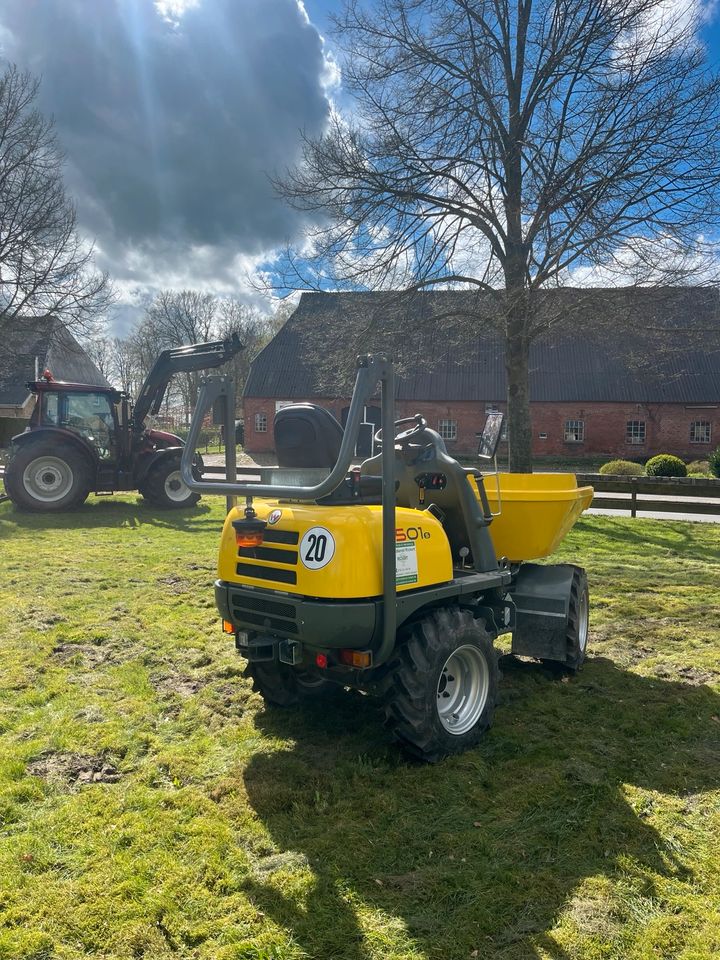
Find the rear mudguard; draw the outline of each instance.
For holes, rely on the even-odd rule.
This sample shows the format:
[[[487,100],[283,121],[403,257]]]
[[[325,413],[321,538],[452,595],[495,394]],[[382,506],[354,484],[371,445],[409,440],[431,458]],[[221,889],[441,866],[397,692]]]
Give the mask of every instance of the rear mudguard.
[[[542,659],[566,661],[566,641],[573,576],[576,568],[566,564],[544,565],[522,563],[511,591],[516,610],[516,622],[512,637],[512,654]]]

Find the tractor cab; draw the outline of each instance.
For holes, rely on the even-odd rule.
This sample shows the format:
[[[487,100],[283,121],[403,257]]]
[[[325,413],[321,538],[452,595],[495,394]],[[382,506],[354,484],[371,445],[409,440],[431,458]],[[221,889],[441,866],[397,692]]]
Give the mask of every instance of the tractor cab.
[[[119,459],[123,452],[123,426],[128,422],[128,397],[118,391],[95,386],[56,381],[48,375],[42,380],[29,383],[29,387],[38,398],[30,421],[30,430],[46,428],[58,429],[79,435],[90,445],[100,461],[113,461]]]

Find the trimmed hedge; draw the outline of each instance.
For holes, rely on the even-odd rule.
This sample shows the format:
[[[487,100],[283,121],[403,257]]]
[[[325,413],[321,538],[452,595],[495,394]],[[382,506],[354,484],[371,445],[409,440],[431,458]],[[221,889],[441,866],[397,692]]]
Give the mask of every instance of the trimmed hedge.
[[[709,457],[709,469],[711,474],[716,478],[720,478],[720,446],[718,446],[714,452]]]
[[[667,477],[687,477],[687,469],[684,462],[679,458],[673,455],[666,454],[662,454],[653,457],[647,461],[645,468],[648,476]]]
[[[643,466],[635,462],[621,459],[618,459],[607,462],[599,468],[599,473],[605,475],[634,476],[642,476],[645,472]]]

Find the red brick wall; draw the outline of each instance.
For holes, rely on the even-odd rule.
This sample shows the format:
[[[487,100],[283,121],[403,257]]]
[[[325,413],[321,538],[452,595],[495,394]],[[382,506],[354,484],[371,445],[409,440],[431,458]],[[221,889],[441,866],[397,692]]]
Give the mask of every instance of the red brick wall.
[[[657,453],[673,453],[687,459],[704,459],[720,442],[720,404],[712,409],[691,408],[678,404],[594,403],[534,403],[531,408],[533,431],[533,451],[536,456],[588,457],[597,455],[643,460]],[[420,413],[426,417],[430,426],[437,430],[440,419],[456,420],[457,424],[457,440],[446,442],[450,453],[473,454],[477,447],[477,436],[485,423],[486,404],[462,402],[444,404],[419,401],[398,401],[397,418]],[[272,431],[275,408],[275,399],[245,398],[244,403],[246,448],[249,453],[271,452],[274,448]],[[646,441],[643,445],[626,443],[626,423],[630,420],[644,420],[646,425]],[[585,440],[581,443],[565,443],[564,438],[565,420],[583,420],[585,425]],[[708,421],[711,425],[711,443],[690,443],[690,423],[696,420]],[[348,406],[349,400],[312,399],[327,408],[340,420],[342,409]],[[255,430],[255,416],[262,412],[267,418],[267,432],[261,433]],[[504,412],[506,405],[498,401],[496,408]]]

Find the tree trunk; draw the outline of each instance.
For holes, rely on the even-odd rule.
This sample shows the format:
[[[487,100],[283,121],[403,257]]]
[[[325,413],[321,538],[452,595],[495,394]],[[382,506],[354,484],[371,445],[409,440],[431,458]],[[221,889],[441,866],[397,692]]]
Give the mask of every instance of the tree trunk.
[[[527,307],[524,296],[521,301],[510,306],[507,324],[507,331],[505,360],[507,380],[509,471],[519,473],[532,473],[532,430],[529,399],[529,339],[527,333]]]

